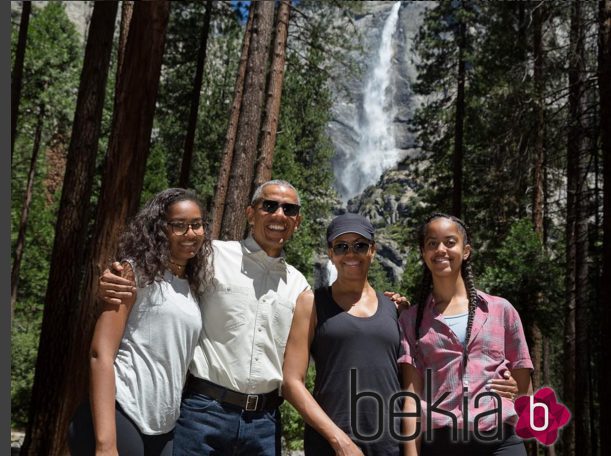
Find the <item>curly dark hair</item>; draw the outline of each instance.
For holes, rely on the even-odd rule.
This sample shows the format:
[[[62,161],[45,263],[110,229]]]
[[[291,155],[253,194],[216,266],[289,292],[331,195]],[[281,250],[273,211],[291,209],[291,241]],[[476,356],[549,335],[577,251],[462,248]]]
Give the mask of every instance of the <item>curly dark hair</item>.
[[[167,212],[170,206],[181,201],[192,201],[198,205],[204,218],[205,211],[201,202],[194,191],[180,188],[169,188],[158,193],[146,203],[127,225],[119,240],[119,244],[116,258],[123,260],[128,259],[135,262],[141,286],[148,285],[156,281],[161,281],[169,260],[170,249],[167,233]],[[212,259],[212,247],[211,242],[206,233],[204,241],[196,256],[188,261],[185,270],[185,275],[192,289],[196,292],[208,286],[211,282],[213,273]]]
[[[468,345],[470,339],[475,312],[479,298],[476,290],[474,277],[471,265],[472,251],[468,258],[462,262],[461,271],[461,275],[465,284],[469,302],[468,307],[468,318],[465,342],[464,347]],[[463,237],[463,244],[472,246],[468,227],[462,220],[454,216],[437,212],[428,216],[420,227],[417,233],[419,247],[421,252],[424,247],[424,243],[427,231],[428,225],[433,221],[440,218],[445,218],[455,223],[459,232]],[[428,297],[431,292],[433,283],[431,272],[423,261],[424,268],[420,290],[420,295],[417,302],[417,312],[415,328],[415,333],[417,344],[420,337],[420,327],[423,317],[423,312]],[[463,351],[463,363],[465,367],[468,361],[467,350]]]

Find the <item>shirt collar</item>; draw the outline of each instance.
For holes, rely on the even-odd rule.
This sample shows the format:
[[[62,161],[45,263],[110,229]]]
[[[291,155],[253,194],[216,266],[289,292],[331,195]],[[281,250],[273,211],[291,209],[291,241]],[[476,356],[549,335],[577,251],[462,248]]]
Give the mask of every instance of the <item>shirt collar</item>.
[[[241,242],[244,250],[253,257],[263,262],[272,263],[282,265],[286,264],[285,257],[285,253],[283,249],[279,257],[272,257],[267,254],[250,234],[248,237]]]

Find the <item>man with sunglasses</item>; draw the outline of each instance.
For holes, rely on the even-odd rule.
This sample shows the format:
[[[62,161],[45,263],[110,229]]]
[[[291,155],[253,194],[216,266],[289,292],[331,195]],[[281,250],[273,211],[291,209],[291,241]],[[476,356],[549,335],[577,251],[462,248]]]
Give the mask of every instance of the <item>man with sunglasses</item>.
[[[282,401],[279,390],[282,382],[282,365],[285,347],[297,298],[309,286],[303,275],[284,261],[283,248],[301,222],[299,197],[294,187],[286,181],[271,180],[256,189],[246,213],[252,233],[242,241],[213,241],[214,257],[214,278],[212,286],[200,294],[203,328],[190,368],[190,375],[184,390],[180,417],[175,428],[174,455],[241,454],[279,455],[281,428],[278,408]],[[100,281],[100,297],[116,303],[131,290],[132,284],[106,271]]]

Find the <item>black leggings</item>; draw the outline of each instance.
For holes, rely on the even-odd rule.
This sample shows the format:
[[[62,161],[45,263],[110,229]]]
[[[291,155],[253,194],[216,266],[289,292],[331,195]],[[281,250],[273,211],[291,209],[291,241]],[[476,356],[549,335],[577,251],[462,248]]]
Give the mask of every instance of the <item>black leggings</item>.
[[[452,440],[450,428],[441,428],[433,430],[433,441],[427,442],[426,435],[422,437],[421,456],[438,456],[442,455],[463,456],[486,456],[490,455],[499,456],[525,456],[527,455],[523,441],[515,433],[513,426],[505,425],[503,428],[503,439],[490,442],[482,442],[477,440],[471,432],[468,441],[464,442],[456,442]],[[458,432],[462,435],[462,429]]]
[[[124,413],[119,404],[115,401],[116,419],[117,448],[120,456],[171,456],[173,449],[173,431],[158,435],[151,435],[143,434],[129,417]],[[84,456],[95,455],[95,436],[90,405],[88,399],[78,407],[69,427],[68,442],[71,455],[76,456]]]

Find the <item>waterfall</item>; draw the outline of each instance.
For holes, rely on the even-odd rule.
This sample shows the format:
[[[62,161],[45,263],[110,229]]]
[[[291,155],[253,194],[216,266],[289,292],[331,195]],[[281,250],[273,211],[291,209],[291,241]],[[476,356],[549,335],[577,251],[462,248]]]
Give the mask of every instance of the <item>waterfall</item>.
[[[329,258],[325,264],[325,269],[327,284],[330,285],[337,279],[337,270],[334,265],[331,261]]]
[[[394,110],[392,104],[392,89],[391,82],[393,50],[392,40],[398,21],[401,2],[397,1],[393,6],[384,24],[379,45],[375,59],[374,67],[369,69],[362,100],[362,111],[357,123],[359,135],[357,147],[350,151],[340,167],[335,168],[336,179],[340,184],[343,201],[345,201],[362,192],[367,186],[375,184],[384,171],[392,167],[403,158],[401,150],[395,147],[393,127]]]

